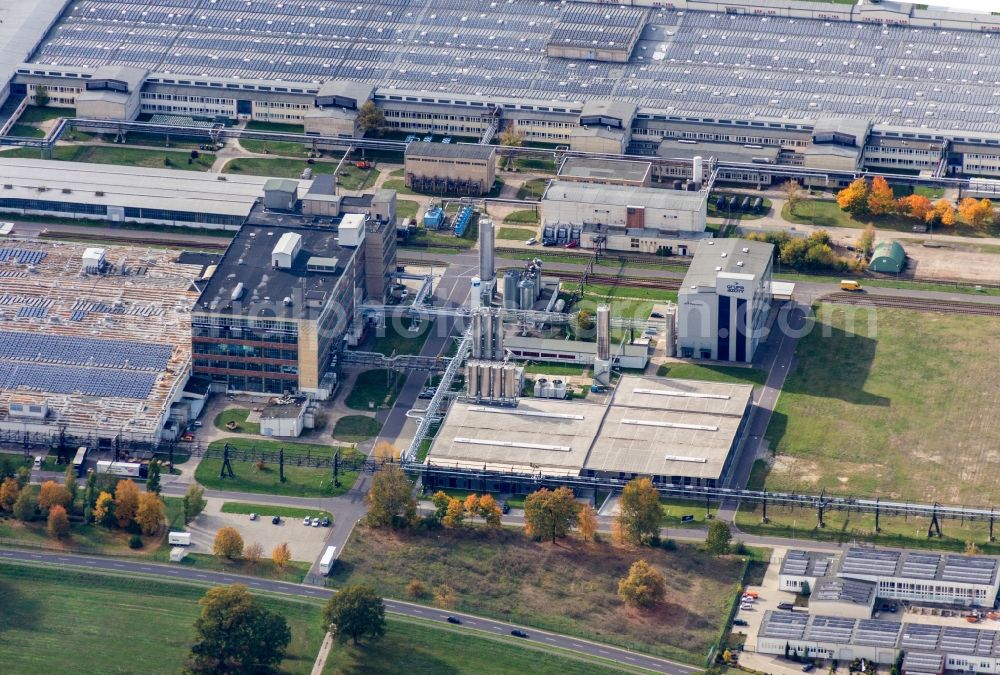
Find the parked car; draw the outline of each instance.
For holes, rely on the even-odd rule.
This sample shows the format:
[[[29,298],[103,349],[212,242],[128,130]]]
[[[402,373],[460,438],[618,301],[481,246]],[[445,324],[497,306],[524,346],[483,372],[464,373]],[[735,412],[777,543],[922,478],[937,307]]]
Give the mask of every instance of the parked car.
[[[195,421],[191,423],[194,428],[200,428],[204,425],[202,421]]]
[[[794,611],[794,604],[792,603],[784,602],[777,605],[778,609],[783,610]]]
[[[801,669],[801,671],[807,673],[813,671],[815,667],[815,665],[811,663],[803,665]]]
[[[558,245],[558,241],[554,239],[544,239],[542,243],[543,247],[549,247],[556,246]]]
[[[513,636],[521,638],[528,638],[528,634],[518,629],[514,629],[516,630],[512,630],[510,634]]]
[[[525,241],[525,245],[531,246],[536,244],[538,240],[534,237],[532,237]]]
[[[456,617],[452,616],[448,616],[446,619],[448,623],[454,624],[458,624],[457,625],[462,623],[460,619]]]
[[[744,603],[746,602],[740,604],[740,609],[744,611],[750,611],[753,609],[753,605],[750,603]]]
[[[277,525],[281,523],[281,517],[276,515],[272,517],[272,524]]]
[[[733,621],[733,625],[736,626],[748,626],[748,622],[746,620],[740,619],[734,619]]]
[[[308,526],[312,525],[311,524],[311,517],[307,516],[303,518],[303,525]]]
[[[506,500],[505,500],[502,505],[501,509],[503,514],[508,514],[510,510],[510,506]]]
[[[651,319],[652,318],[662,319],[665,318],[664,314],[663,314],[659,312],[652,312],[650,315]]]
[[[436,390],[430,387],[427,387],[422,390],[417,398],[424,399],[429,399],[433,398]]]
[[[320,521],[319,517],[317,517],[313,519],[312,523],[312,527],[316,528],[320,527]]]
[[[575,240],[571,240],[565,244],[565,248],[568,249],[574,249],[579,247],[579,241]]]
[[[327,517],[322,518],[322,523],[321,523],[323,527],[329,527],[331,523],[330,519]]]
[[[255,513],[250,513],[250,520],[252,521],[256,521],[258,517],[259,516]]]

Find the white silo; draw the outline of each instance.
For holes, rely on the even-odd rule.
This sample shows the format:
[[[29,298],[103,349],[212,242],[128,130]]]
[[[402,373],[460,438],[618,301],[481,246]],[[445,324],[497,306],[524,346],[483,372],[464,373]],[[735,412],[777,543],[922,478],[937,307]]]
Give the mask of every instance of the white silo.
[[[471,286],[469,300],[469,306],[470,310],[475,311],[480,308],[482,301],[482,280],[478,277],[472,277],[471,282]]]
[[[539,398],[546,398],[547,387],[549,386],[547,378],[537,378],[535,382],[534,391],[534,397]]]
[[[693,157],[693,180],[698,189],[702,188],[703,180],[703,159],[700,155]]]
[[[596,309],[596,322],[597,358],[600,360],[606,360],[610,359],[610,306],[606,304],[601,304]]]
[[[558,399],[565,399],[567,392],[566,382],[561,379],[554,379],[552,385],[553,388],[552,393],[552,397]]]

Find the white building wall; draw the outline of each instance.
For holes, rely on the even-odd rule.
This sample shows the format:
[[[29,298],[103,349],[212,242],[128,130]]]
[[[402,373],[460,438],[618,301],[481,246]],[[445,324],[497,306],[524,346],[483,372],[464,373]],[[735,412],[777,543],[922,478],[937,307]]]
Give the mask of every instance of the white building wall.
[[[299,415],[293,418],[277,418],[261,419],[261,434],[265,436],[282,437],[298,437],[302,433],[304,426],[304,414],[300,413]]]

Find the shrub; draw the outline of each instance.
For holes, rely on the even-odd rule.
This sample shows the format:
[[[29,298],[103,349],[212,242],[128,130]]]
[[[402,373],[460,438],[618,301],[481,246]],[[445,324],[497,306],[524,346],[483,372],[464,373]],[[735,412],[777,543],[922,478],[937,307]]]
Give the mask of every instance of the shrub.
[[[406,588],[406,592],[409,597],[416,598],[424,598],[427,594],[427,590],[424,584],[420,580],[414,579],[409,582]]]
[[[141,536],[137,534],[132,534],[129,539],[129,547],[132,549],[137,549],[142,548],[143,542]]]

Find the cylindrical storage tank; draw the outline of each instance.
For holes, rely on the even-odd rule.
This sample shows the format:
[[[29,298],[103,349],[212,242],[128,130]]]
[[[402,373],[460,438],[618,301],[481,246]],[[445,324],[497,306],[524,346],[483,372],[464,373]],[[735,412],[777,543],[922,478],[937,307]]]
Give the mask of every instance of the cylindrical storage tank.
[[[477,312],[472,315],[472,329],[473,333],[472,350],[472,358],[483,358],[483,328],[484,318],[482,314]]]
[[[477,376],[475,364],[471,361],[466,363],[466,387],[467,395],[471,398],[476,398],[478,394],[477,389]]]
[[[520,281],[520,273],[515,270],[510,270],[505,273],[503,286],[504,290],[503,307],[506,309],[517,309],[519,301],[518,289],[518,285]]]
[[[492,332],[492,360],[501,360],[505,357],[504,350],[504,329],[503,318],[501,314],[491,312],[493,317]]]
[[[561,298],[556,301],[554,308],[554,311],[558,313],[558,312],[562,312],[565,308],[566,303],[564,299]]]
[[[469,308],[474,311],[479,309],[481,305],[482,295],[482,280],[478,277],[473,277],[471,280],[471,287],[469,301]]]
[[[543,398],[551,398],[553,394],[553,385],[551,381],[545,381],[543,389]]]
[[[693,157],[693,181],[698,188],[702,187],[703,179],[703,173],[704,169],[703,164],[703,159],[700,155]]]
[[[596,310],[597,348],[597,358],[603,360],[608,360],[610,357],[610,306],[606,304],[598,305]]]
[[[514,366],[508,365],[502,368],[503,374],[503,396],[506,398],[515,398],[521,395],[516,382],[516,370]]]
[[[491,398],[498,399],[503,398],[503,374],[502,367],[498,364],[490,364],[489,368],[491,375]]]
[[[480,271],[480,278],[485,281],[489,281],[493,279],[495,274],[495,243],[493,223],[490,219],[480,219],[479,224]]]
[[[518,308],[524,310],[529,310],[532,308],[535,298],[534,283],[529,279],[524,279],[519,285],[519,299]]]
[[[552,397],[558,399],[562,399],[566,398],[566,394],[567,390],[565,381],[560,379],[555,379],[552,384],[553,390]]]
[[[547,378],[538,378],[535,382],[534,393],[534,397],[539,398],[546,398],[546,390],[549,385]]]

